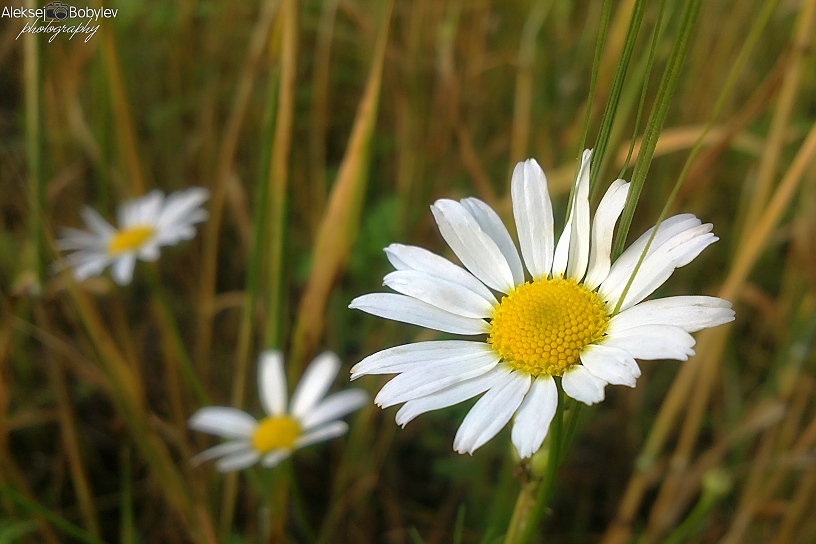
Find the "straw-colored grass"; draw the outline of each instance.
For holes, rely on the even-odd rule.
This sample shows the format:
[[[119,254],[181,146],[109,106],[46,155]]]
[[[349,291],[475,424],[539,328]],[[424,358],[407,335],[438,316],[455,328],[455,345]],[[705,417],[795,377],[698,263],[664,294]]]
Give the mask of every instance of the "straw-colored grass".
[[[0,130],[0,531],[0,542],[390,543],[603,542],[816,543],[816,350],[816,0],[558,2],[554,0],[266,0],[259,2],[123,3],[90,41],[19,33],[26,20],[4,18],[0,24]],[[559,226],[582,145],[596,147],[593,203],[621,170],[636,194],[623,221],[631,240],[665,215],[687,210],[714,224],[719,241],[665,284],[657,294],[713,294],[734,301],[736,322],[697,334],[696,356],[686,362],[645,362],[637,388],[608,387],[606,402],[580,412],[571,444],[551,485],[513,458],[506,430],[470,457],[451,451],[453,436],[470,403],[427,414],[399,430],[392,409],[365,408],[349,418],[350,434],[303,450],[281,467],[227,476],[188,460],[214,441],[186,429],[187,418],[205,404],[234,405],[259,415],[254,368],[259,350],[276,347],[285,353],[290,386],[317,352],[331,348],[346,362],[337,381],[345,385],[350,366],[372,352],[435,334],[346,309],[353,296],[378,290],[388,265],[381,249],[392,242],[412,243],[450,256],[427,210],[434,199],[475,195],[492,205],[510,225],[509,175],[516,161],[533,156],[546,168]],[[210,188],[209,217],[194,240],[165,250],[158,264],[139,263],[132,285],[119,288],[106,275],[79,283],[53,269],[56,226],[80,226],[79,210],[88,204],[110,218],[119,203],[156,187],[168,192],[195,185]],[[358,383],[373,395],[385,380],[367,376]],[[527,529],[524,519],[538,507],[542,518]]]

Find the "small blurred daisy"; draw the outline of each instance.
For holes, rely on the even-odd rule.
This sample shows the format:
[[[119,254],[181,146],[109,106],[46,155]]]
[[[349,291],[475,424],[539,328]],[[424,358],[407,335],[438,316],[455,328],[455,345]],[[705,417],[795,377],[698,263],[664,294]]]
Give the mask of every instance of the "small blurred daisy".
[[[680,296],[642,302],[671,276],[674,270],[691,262],[704,248],[717,240],[711,227],[688,213],[663,220],[640,268],[622,300],[624,290],[654,228],[642,235],[611,265],[610,258],[613,230],[624,205],[630,184],[620,179],[612,183],[599,205],[592,226],[588,199],[590,150],[583,154],[570,213],[558,244],[554,244],[553,215],[545,174],[533,159],[517,164],[512,176],[511,195],[521,254],[532,279],[526,282],[521,257],[496,212],[479,199],[439,200],[430,208],[443,237],[467,270],[420,247],[393,244],[384,250],[396,271],[385,276],[383,284],[402,294],[382,293],[362,295],[349,306],[382,317],[456,334],[487,335],[486,341],[443,340],[413,343],[377,352],[352,367],[352,379],[369,374],[399,374],[384,386],[374,401],[383,408],[405,402],[395,417],[402,426],[420,414],[450,406],[485,392],[463,420],[454,440],[455,451],[471,453],[496,435],[514,415],[512,441],[523,459],[539,450],[557,408],[556,376],[568,396],[589,405],[604,400],[606,384],[634,385],[641,372],[634,359],[688,359],[695,341],[689,333],[734,320],[730,301],[704,296]]]
[[[241,470],[260,461],[263,466],[272,467],[289,457],[294,450],[347,433],[348,425],[338,419],[364,406],[369,397],[362,389],[349,389],[324,397],[335,378],[340,367],[340,361],[334,353],[326,352],[316,357],[306,370],[292,396],[292,401],[287,411],[287,385],[281,353],[274,351],[264,351],[259,358],[258,383],[261,404],[267,416],[259,421],[244,411],[229,407],[206,407],[198,410],[189,420],[189,426],[195,430],[219,436],[229,441],[206,450],[194,457],[194,464],[217,458],[216,468],[222,472]]]
[[[117,284],[125,285],[130,283],[137,258],[147,261],[158,260],[160,246],[176,245],[179,241],[195,237],[195,224],[205,221],[209,214],[200,206],[209,198],[209,190],[197,186],[188,189],[172,193],[166,197],[162,191],[155,190],[142,197],[128,201],[119,207],[117,215],[119,228],[115,228],[90,207],[83,207],[82,216],[90,232],[72,228],[64,228],[56,246],[62,251],[73,251],[65,257],[66,265],[72,269],[76,280],[81,281],[89,277],[100,275],[107,266],[112,265],[112,275]]]

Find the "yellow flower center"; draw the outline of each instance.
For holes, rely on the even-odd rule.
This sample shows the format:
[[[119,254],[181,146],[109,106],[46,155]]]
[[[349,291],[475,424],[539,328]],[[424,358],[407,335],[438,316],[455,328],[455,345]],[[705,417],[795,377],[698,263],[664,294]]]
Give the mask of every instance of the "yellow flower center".
[[[296,440],[301,434],[301,428],[299,423],[293,418],[289,416],[271,416],[261,420],[251,438],[252,445],[256,450],[262,454],[277,449],[283,449],[292,450]]]
[[[108,251],[114,255],[138,249],[140,246],[154,234],[155,229],[149,226],[137,226],[121,230],[112,236],[108,244]]]
[[[571,279],[554,278],[534,280],[519,286],[504,297],[493,312],[488,342],[512,368],[526,372],[535,377],[540,375],[561,376],[565,371],[578,362],[579,355],[584,347],[601,339],[607,327],[609,319],[603,302],[596,293]]]

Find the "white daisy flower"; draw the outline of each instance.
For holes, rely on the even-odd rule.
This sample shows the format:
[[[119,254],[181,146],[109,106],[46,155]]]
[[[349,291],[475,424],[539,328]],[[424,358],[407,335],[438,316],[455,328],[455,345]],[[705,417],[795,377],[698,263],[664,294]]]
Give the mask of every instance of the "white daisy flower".
[[[338,419],[364,406],[369,397],[362,389],[349,389],[324,397],[334,380],[340,367],[340,360],[334,353],[326,352],[316,357],[305,371],[292,396],[292,400],[287,411],[287,383],[284,371],[282,355],[277,351],[264,351],[259,358],[258,381],[260,401],[267,416],[259,421],[244,411],[230,407],[206,407],[198,410],[189,420],[190,428],[230,440],[204,451],[192,459],[195,464],[218,457],[216,467],[221,473],[244,469],[260,461],[264,467],[272,467],[289,457],[294,450],[347,433],[348,425]]]
[[[663,220],[638,272],[621,302],[622,294],[654,228],[644,233],[612,265],[610,255],[614,226],[623,209],[630,184],[617,179],[606,192],[590,226],[589,169],[591,150],[583,154],[570,214],[558,243],[554,243],[552,208],[544,172],[533,159],[517,164],[511,180],[511,198],[522,258],[496,212],[479,199],[438,200],[431,208],[441,234],[465,268],[420,247],[393,244],[384,250],[396,270],[384,277],[384,284],[400,294],[382,293],[362,295],[349,306],[385,318],[455,334],[487,336],[486,341],[443,340],[412,343],[375,353],[352,367],[352,379],[371,374],[399,374],[384,386],[374,401],[383,408],[402,403],[395,422],[403,426],[422,413],[450,406],[484,393],[462,422],[454,439],[455,451],[472,453],[493,437],[513,418],[512,441],[523,459],[539,450],[557,408],[556,376],[567,395],[588,405],[604,400],[606,384],[634,386],[641,373],[635,359],[688,359],[696,340],[688,333],[734,320],[730,301],[704,296],[680,296],[642,302],[671,276],[674,270],[691,262],[704,248],[717,240],[711,226],[686,213]],[[521,258],[532,279],[526,280]]]
[[[209,190],[198,187],[172,193],[167,198],[161,190],[155,190],[142,197],[131,200],[121,205],[117,212],[118,228],[111,225],[90,207],[83,207],[82,217],[90,231],[64,227],[56,246],[62,251],[73,251],[65,257],[66,265],[73,269],[73,275],[77,281],[100,275],[107,266],[112,265],[112,277],[120,286],[130,283],[137,258],[147,261],[158,260],[160,246],[174,245],[183,240],[195,237],[195,224],[205,221],[208,216],[207,211],[200,207],[209,197]]]

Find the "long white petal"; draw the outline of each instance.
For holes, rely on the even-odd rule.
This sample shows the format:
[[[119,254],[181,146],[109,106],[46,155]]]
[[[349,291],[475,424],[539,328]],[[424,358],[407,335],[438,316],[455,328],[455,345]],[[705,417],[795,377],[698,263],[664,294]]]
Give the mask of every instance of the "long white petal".
[[[112,266],[112,275],[115,282],[120,285],[126,285],[131,282],[136,261],[136,257],[131,252],[117,257]]]
[[[291,413],[298,418],[304,418],[317,404],[323,398],[333,382],[341,365],[339,357],[330,351],[326,351],[317,356],[306,369],[292,396]]]
[[[526,161],[518,163],[514,169],[511,181],[511,195],[513,210],[521,251],[526,267],[534,278],[543,278],[549,275],[552,264],[554,247],[553,218],[552,206],[545,173],[533,158]]]
[[[624,350],[604,345],[591,345],[586,347],[580,355],[581,363],[594,375],[610,384],[623,385],[634,387],[641,374],[640,369],[632,356]]]
[[[599,292],[603,294],[620,287],[621,283],[627,283],[652,233],[656,229],[653,227],[649,229],[627,248],[612,265],[606,279],[601,284]],[[666,219],[660,225],[647,255],[651,254],[666,241],[683,232],[700,225],[701,221],[692,214],[680,214]]]
[[[460,203],[452,200],[440,199],[430,207],[442,236],[466,268],[485,284],[493,289],[506,293],[515,286],[510,266],[499,248],[490,236],[483,231],[476,221]]]
[[[93,209],[85,205],[81,211],[81,215],[84,221],[89,228],[101,237],[106,238],[112,235],[115,231],[114,227],[107,222],[100,214]]]
[[[586,277],[583,284],[590,289],[594,289],[606,279],[611,267],[610,257],[615,225],[624,207],[630,185],[622,179],[618,179],[611,184],[597,208],[592,227],[592,242],[591,242],[589,263]]]
[[[330,395],[323,400],[311,411],[302,418],[301,422],[305,430],[309,430],[334,420],[341,418],[365,405],[368,401],[369,397],[367,393],[361,389],[347,389],[340,392]]]
[[[345,434],[348,430],[348,424],[342,421],[336,421],[308,432],[299,437],[294,444],[295,449],[299,449],[318,442],[326,441]]]
[[[585,404],[590,405],[600,402],[605,399],[605,393],[604,389],[607,382],[593,374],[588,369],[581,365],[575,365],[566,371],[562,377],[562,386],[566,394],[575,399]]]
[[[455,315],[408,296],[388,293],[373,293],[354,298],[348,308],[357,309],[381,317],[449,333],[469,335],[486,334],[490,325],[484,320]]]
[[[248,439],[257,428],[257,421],[250,415],[235,407],[202,407],[189,419],[188,424],[191,429],[225,438]]]
[[[421,272],[459,284],[478,294],[488,302],[493,305],[497,304],[497,300],[491,291],[480,281],[468,271],[445,258],[435,254],[421,247],[398,244],[392,244],[384,250],[389,260],[397,270],[415,270]]]
[[[718,238],[709,232],[712,224],[705,224],[685,231],[668,240],[646,257],[637,272],[623,302],[620,307],[624,310],[636,304],[652,293],[666,281],[673,273],[675,269],[686,265],[699,255],[706,247],[715,242]],[[616,304],[622,295],[627,282],[623,282],[613,290],[604,293],[610,305]]]
[[[384,408],[415,399],[433,393],[471,378],[483,375],[495,367],[501,358],[497,353],[490,357],[484,357],[458,361],[452,364],[431,368],[423,367],[401,373],[386,384],[376,396],[375,403]]]
[[[222,458],[216,462],[216,469],[221,472],[228,472],[240,470],[247,468],[255,464],[260,459],[260,454],[252,449],[248,451],[236,453]]]
[[[582,162],[578,177],[571,214],[573,218],[571,225],[572,232],[570,238],[569,252],[566,276],[580,282],[586,272],[590,249],[590,229],[589,188],[590,165],[592,150],[584,150],[582,158]]]
[[[522,402],[531,385],[531,376],[522,372],[512,372],[491,388],[478,400],[465,417],[454,438],[454,450],[460,453],[472,453],[481,446],[496,435],[508,422]]]
[[[689,333],[716,326],[733,321],[735,316],[731,302],[720,298],[704,296],[676,296],[642,302],[614,316],[609,322],[607,333],[614,336],[617,332],[644,325],[671,325],[679,327]]]
[[[258,366],[258,380],[259,396],[263,409],[267,415],[276,416],[282,415],[286,412],[287,396],[287,382],[284,369],[282,353],[276,350],[268,350],[261,353]]]
[[[76,281],[80,282],[89,277],[100,275],[110,262],[110,260],[107,256],[101,255],[89,255],[82,260],[82,262],[72,265],[73,271],[73,275]]]
[[[261,465],[266,468],[271,468],[277,465],[286,459],[291,456],[291,451],[284,449],[277,449],[279,450],[274,450],[264,455],[261,459]]]
[[[471,197],[459,201],[467,209],[482,229],[496,244],[504,256],[513,274],[513,280],[516,285],[524,283],[524,271],[518,251],[506,227],[496,212],[486,203],[476,198]]]
[[[557,389],[553,378],[549,376],[540,376],[533,380],[531,387],[514,417],[511,438],[521,458],[528,458],[538,451],[546,436],[557,407]]]
[[[489,345],[483,342],[477,342],[457,340],[443,340],[419,342],[393,347],[370,355],[352,367],[351,372],[351,380],[356,379],[361,376],[371,374],[386,374],[402,372],[428,364],[438,365],[447,362],[483,356],[489,356],[493,351]]]
[[[483,375],[473,378],[420,398],[407,402],[398,410],[395,420],[398,425],[404,426],[418,415],[457,404],[473,397],[487,390],[501,381],[511,371],[504,365],[497,365],[494,369]]]
[[[220,444],[205,450],[191,458],[191,463],[196,466],[206,461],[225,456],[242,452],[252,451],[249,441],[242,440],[244,441],[232,441]]]
[[[207,189],[200,187],[192,187],[185,190],[172,193],[166,199],[162,210],[157,222],[159,227],[162,228],[181,222],[188,223],[191,217],[198,220],[206,219],[206,215],[195,213],[197,208],[209,198],[210,194]]]
[[[695,343],[694,338],[680,327],[665,325],[643,325],[617,332],[604,338],[603,345],[620,348],[636,358],[645,360],[666,359],[687,360],[689,356],[694,355],[693,347]]]
[[[494,306],[478,294],[459,284],[421,272],[410,270],[391,272],[384,277],[383,284],[400,293],[417,299],[453,314],[474,318],[486,318],[492,315]]]

